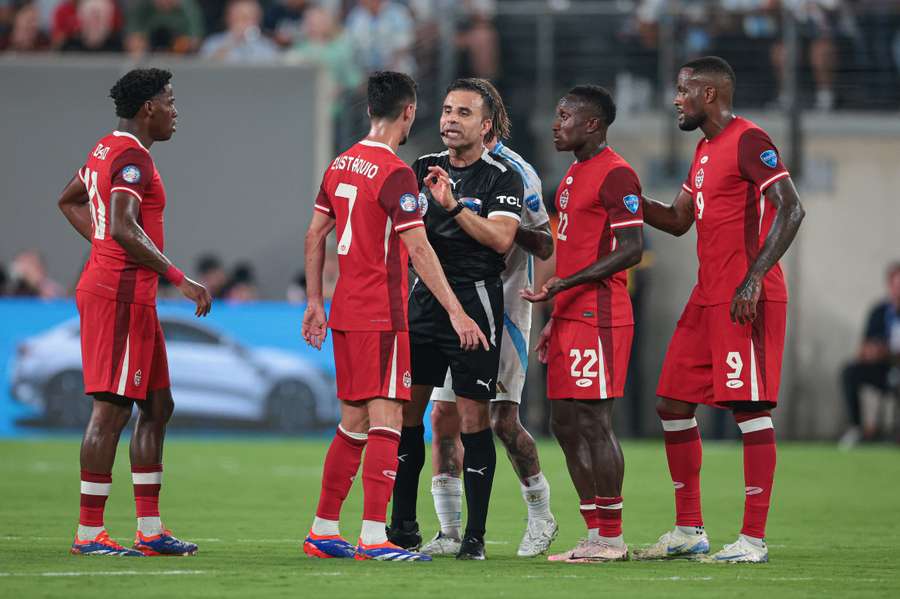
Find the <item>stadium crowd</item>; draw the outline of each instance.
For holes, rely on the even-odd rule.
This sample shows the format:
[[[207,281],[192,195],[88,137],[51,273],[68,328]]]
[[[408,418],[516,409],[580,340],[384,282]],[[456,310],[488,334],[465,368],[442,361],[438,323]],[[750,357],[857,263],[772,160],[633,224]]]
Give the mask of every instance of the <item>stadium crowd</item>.
[[[195,54],[212,60],[241,64],[314,60],[326,64],[340,94],[359,90],[367,73],[382,69],[401,70],[422,77],[438,72],[440,29],[452,11],[457,75],[493,78],[502,75],[532,77],[516,68],[516,58],[501,61],[505,46],[527,55],[529,49],[520,45],[522,35],[528,35],[534,47],[533,28],[514,16],[510,0],[318,0],[0,0],[0,52],[127,53],[137,60],[149,53]],[[682,58],[713,52],[725,56],[743,73],[749,73],[747,88],[758,90],[745,100],[757,105],[784,103],[781,74],[786,52],[782,41],[784,8],[796,14],[800,44],[800,82],[807,104],[823,111],[842,107],[895,109],[899,100],[900,4],[897,0],[688,0],[678,3],[650,0],[621,3],[610,0],[574,0],[567,2],[548,2],[546,10],[563,17],[568,10],[574,19],[559,22],[565,27],[567,44],[586,51],[599,43],[615,61],[619,103],[648,104],[654,96],[660,52],[661,19],[678,4],[676,32]],[[577,18],[581,7],[607,4],[615,8],[611,17]]]

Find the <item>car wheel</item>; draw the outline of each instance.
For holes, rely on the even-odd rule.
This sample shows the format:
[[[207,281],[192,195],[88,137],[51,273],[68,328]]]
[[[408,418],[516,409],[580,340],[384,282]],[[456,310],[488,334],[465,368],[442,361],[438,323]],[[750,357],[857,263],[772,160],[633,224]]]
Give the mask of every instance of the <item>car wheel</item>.
[[[296,433],[313,430],[317,425],[316,409],[316,398],[311,388],[305,383],[295,380],[286,380],[276,384],[271,391],[267,399],[267,411],[269,426],[275,430],[287,433]]]
[[[92,399],[84,394],[84,385],[82,372],[76,371],[66,371],[52,377],[45,386],[44,395],[46,402],[46,412],[45,416],[48,423],[57,426],[73,428],[85,426],[89,420],[92,410]]]

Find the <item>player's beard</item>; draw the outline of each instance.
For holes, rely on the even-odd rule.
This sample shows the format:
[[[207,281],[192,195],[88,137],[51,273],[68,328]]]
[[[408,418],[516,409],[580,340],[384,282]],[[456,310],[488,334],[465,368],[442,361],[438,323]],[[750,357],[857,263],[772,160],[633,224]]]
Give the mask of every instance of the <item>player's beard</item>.
[[[691,117],[683,112],[681,114],[683,118],[678,124],[679,129],[683,131],[691,131],[695,130],[703,124],[706,116],[704,113]]]

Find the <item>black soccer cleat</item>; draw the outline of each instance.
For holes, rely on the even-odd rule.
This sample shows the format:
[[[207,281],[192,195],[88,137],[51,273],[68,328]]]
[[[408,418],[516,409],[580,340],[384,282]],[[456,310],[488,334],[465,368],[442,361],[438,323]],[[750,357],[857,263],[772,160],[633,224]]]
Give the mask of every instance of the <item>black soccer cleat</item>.
[[[456,558],[460,560],[485,560],[485,547],[484,540],[480,538],[472,536],[465,536],[462,541],[459,552],[457,553]]]
[[[392,522],[390,526],[386,528],[387,537],[390,542],[404,549],[412,551],[417,551],[420,547],[422,543],[422,538],[417,521],[408,521]]]

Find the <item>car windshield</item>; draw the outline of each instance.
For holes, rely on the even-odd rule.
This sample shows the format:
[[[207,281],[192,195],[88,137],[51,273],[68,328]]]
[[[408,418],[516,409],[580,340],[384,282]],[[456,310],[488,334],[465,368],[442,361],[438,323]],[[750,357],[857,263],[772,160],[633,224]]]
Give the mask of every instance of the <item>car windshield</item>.
[[[221,343],[220,338],[211,332],[183,323],[168,321],[161,322],[165,339],[168,342],[174,342],[216,345]]]

